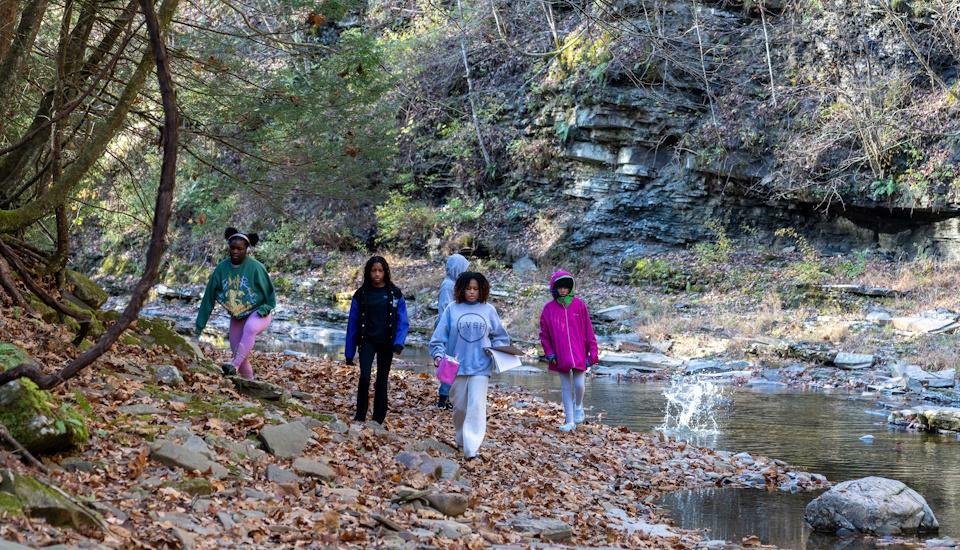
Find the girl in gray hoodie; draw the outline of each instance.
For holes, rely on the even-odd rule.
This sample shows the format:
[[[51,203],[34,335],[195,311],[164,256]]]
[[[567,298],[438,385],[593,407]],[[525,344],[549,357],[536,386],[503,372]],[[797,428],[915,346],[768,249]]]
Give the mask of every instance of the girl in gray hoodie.
[[[481,273],[465,272],[458,277],[454,289],[454,302],[447,306],[441,315],[430,342],[431,354],[437,367],[444,355],[455,358],[460,365],[450,396],[454,410],[455,440],[467,459],[475,458],[485,435],[486,423],[486,397],[489,378],[492,372],[492,361],[486,350],[487,347],[509,345],[510,339],[494,307],[486,302],[489,296],[490,284]]]
[[[449,304],[454,302],[454,289],[456,280],[461,274],[467,270],[469,263],[465,257],[458,253],[454,253],[447,258],[446,269],[446,276],[440,286],[438,296],[438,312],[437,323],[444,311]],[[438,392],[438,400],[437,407],[441,409],[451,409],[452,405],[449,400],[451,385],[447,384],[441,383]]]

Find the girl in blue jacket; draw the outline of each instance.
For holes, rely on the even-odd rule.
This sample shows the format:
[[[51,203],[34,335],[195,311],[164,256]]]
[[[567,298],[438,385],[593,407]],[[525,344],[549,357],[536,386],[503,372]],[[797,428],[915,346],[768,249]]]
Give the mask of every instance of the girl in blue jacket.
[[[388,379],[393,356],[402,352],[409,325],[405,302],[401,290],[392,283],[387,261],[382,256],[372,256],[364,267],[363,284],[354,294],[350,309],[345,348],[345,363],[353,366],[355,354],[359,348],[360,376],[357,395],[357,409],[354,421],[366,421],[372,365],[376,356],[377,372],[375,384],[373,420],[382,424],[386,416],[388,405]]]

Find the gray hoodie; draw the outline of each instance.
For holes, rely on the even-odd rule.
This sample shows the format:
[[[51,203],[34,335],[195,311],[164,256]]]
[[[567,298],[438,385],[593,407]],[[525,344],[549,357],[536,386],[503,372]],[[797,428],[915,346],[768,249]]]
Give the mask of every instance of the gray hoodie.
[[[441,357],[445,354],[457,359],[459,366],[458,376],[484,375],[490,376],[492,359],[483,351],[486,347],[509,345],[510,339],[494,307],[486,303],[459,303],[453,302],[442,313],[429,345],[432,357]]]
[[[454,301],[454,288],[456,280],[461,274],[467,270],[469,263],[465,257],[457,253],[448,256],[446,267],[446,276],[440,286],[438,298],[438,313],[437,322],[447,306]]]

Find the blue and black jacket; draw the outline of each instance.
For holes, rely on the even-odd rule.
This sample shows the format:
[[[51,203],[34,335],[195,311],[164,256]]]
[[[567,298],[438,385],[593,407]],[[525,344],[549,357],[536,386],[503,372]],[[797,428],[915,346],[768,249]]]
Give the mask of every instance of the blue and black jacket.
[[[344,356],[348,360],[352,360],[357,350],[362,343],[365,336],[368,325],[366,310],[364,306],[365,287],[361,287],[353,295],[349,314]],[[387,327],[393,345],[403,346],[409,329],[409,323],[405,301],[402,293],[398,287],[392,284],[389,290],[391,299],[388,311]]]

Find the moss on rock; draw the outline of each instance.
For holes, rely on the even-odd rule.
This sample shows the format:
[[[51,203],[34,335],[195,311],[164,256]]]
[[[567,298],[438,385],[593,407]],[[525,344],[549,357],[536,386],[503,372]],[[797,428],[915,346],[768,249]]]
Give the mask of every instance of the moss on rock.
[[[69,526],[85,534],[96,536],[102,534],[105,528],[104,520],[95,512],[81,505],[61,489],[43,483],[30,476],[17,474],[11,470],[0,470],[0,495],[5,495],[3,501],[13,508],[18,503],[23,512],[30,516],[43,518],[53,526]]]
[[[109,296],[105,290],[95,283],[88,277],[78,272],[69,269],[65,271],[65,279],[73,288],[73,293],[77,298],[90,307],[94,309],[99,309],[107,300]]]
[[[81,446],[88,441],[89,435],[84,417],[79,413],[67,405],[58,405],[54,397],[48,392],[41,390],[29,379],[19,379],[0,386],[0,421],[21,444],[31,452],[39,454],[56,452]],[[6,370],[22,363],[33,363],[32,359],[21,348],[5,343],[0,343],[0,371]]]
[[[23,515],[22,505],[19,499],[14,495],[4,492],[0,492],[0,517],[7,516],[19,516]]]
[[[136,324],[136,331],[143,343],[148,345],[152,344],[165,347],[179,355],[192,361],[200,359],[195,350],[185,338],[176,332],[164,321],[160,319],[140,318]]]

